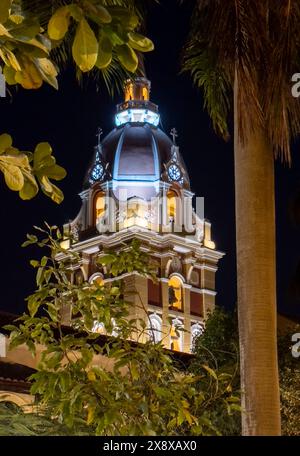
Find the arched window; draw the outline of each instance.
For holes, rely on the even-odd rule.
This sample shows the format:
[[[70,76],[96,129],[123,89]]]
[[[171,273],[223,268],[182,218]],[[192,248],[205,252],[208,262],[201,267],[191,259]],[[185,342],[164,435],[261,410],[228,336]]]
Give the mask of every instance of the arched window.
[[[106,204],[105,198],[105,194],[104,192],[100,192],[96,194],[94,206],[95,218],[95,224],[97,224],[100,218],[105,214]]]
[[[104,283],[104,278],[102,274],[100,273],[96,273],[92,275],[89,279],[89,281],[91,284],[95,282],[99,285],[103,285]]]
[[[149,316],[150,322],[149,336],[151,341],[152,340],[154,343],[158,343],[162,338],[162,321],[160,317],[156,314],[154,313]]]
[[[182,327],[183,329],[183,325],[182,321],[176,318],[177,319],[173,319],[170,334],[171,344],[170,346],[171,350],[178,351],[182,351],[183,349],[183,333],[181,329]]]
[[[191,326],[191,351],[194,351],[196,339],[200,336],[202,335],[204,330],[202,325],[198,322]]]
[[[125,102],[128,101],[132,100],[134,99],[133,88],[133,83],[131,82],[127,84],[125,88]]]
[[[176,201],[177,195],[173,190],[169,190],[167,194],[167,207],[168,217],[169,221],[170,219],[175,220],[176,214]]]
[[[182,286],[182,282],[180,278],[176,276],[172,276],[169,280],[168,284],[169,290],[169,304],[170,306],[179,310],[183,310]]]
[[[149,89],[147,87],[143,87],[142,90],[142,96],[143,100],[148,101],[149,99]]]

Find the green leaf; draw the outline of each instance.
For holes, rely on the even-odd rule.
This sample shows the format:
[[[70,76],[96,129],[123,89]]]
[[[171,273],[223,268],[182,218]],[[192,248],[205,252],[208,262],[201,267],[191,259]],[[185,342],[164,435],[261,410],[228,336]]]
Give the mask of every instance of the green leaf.
[[[5,23],[7,20],[9,16],[9,11],[11,7],[12,1],[13,0],[1,0],[0,5],[0,21],[1,23]]]
[[[218,379],[216,372],[208,366],[206,365],[202,365],[203,368],[208,372],[210,376],[214,378],[215,380],[219,380]]]
[[[8,152],[12,152],[11,153],[3,155],[3,153],[0,157],[0,161],[4,164],[13,165],[22,168],[28,168],[29,166],[29,161],[27,155],[20,153],[22,154],[17,153],[20,151],[16,150],[15,151],[16,153],[14,154],[14,149],[8,149]]]
[[[12,138],[10,135],[6,134],[2,134],[0,137],[0,154],[4,153],[6,150],[12,146]]]
[[[22,173],[19,167],[12,165],[0,163],[0,169],[4,172],[4,176],[6,184],[11,190],[16,191],[20,191],[22,188],[24,184],[24,178]]]
[[[28,304],[28,309],[31,317],[34,317],[36,314],[40,306],[40,301],[36,299],[37,300],[31,300]]]
[[[99,258],[97,262],[98,262],[103,265],[107,265],[113,263],[115,260],[116,262],[116,256],[111,254],[107,254],[109,255],[101,256],[103,257]]]
[[[57,78],[58,73],[53,63],[49,59],[45,58],[37,58],[33,60],[35,64],[44,81],[56,89],[58,89],[58,85]]]
[[[75,4],[71,4],[67,6],[73,19],[79,22],[82,20],[83,16],[83,12],[81,8],[77,5]]]
[[[62,167],[56,164],[50,167],[44,167],[43,170],[43,174],[47,176],[48,178],[56,180],[61,180],[65,178],[67,173],[66,174],[66,170]]]
[[[124,28],[130,30],[134,30],[139,24],[139,19],[137,15],[133,12],[125,8],[116,7],[112,7],[108,9],[110,10],[109,11],[112,16],[114,21],[116,20],[120,22]]]
[[[72,54],[75,61],[79,68],[84,72],[90,71],[94,67],[97,60],[98,52],[98,43],[94,33],[85,19],[82,19],[79,24],[77,28],[75,37],[72,48]]]
[[[112,60],[112,44],[110,40],[107,36],[103,34],[100,38],[99,43],[98,57],[95,66],[100,69],[103,69],[109,66]]]
[[[23,174],[24,178],[24,185],[22,189],[20,190],[19,195],[22,200],[29,200],[36,196],[38,192],[38,185],[34,176],[29,173],[25,173]]]
[[[102,23],[106,24],[111,22],[112,20],[112,18],[108,10],[104,7],[100,5],[96,5],[97,12],[97,16]]]
[[[128,34],[129,38],[129,42],[128,44],[134,49],[139,50],[137,51],[147,52],[151,51],[154,49],[154,45],[152,41],[148,38],[142,35],[135,32],[131,32]]]
[[[124,68],[133,73],[137,70],[138,64],[138,58],[136,54],[132,48],[126,44],[120,46],[116,46],[116,50],[118,58]]]
[[[65,36],[69,28],[70,22],[70,11],[68,7],[69,6],[63,6],[56,11],[51,18],[48,25],[48,33],[50,38],[54,40],[62,40]]]
[[[42,166],[43,166],[45,159],[47,159],[52,153],[52,149],[49,143],[45,142],[42,142],[37,145],[35,149],[34,156],[34,167],[37,169]]]
[[[52,199],[55,203],[59,204],[63,201],[64,197],[63,193],[58,187],[51,183],[47,177],[43,175],[42,181],[40,181],[42,189],[43,192]]]
[[[30,265],[34,267],[35,268],[39,266],[40,265],[39,261],[35,260],[31,260],[30,263]]]
[[[16,85],[17,83],[15,79],[16,72],[11,66],[5,65],[4,69],[3,70],[3,74],[5,78],[6,83],[10,85]]]
[[[9,38],[13,38],[11,34],[9,32],[6,27],[4,27],[0,22],[0,36],[4,36]]]
[[[18,25],[23,23],[21,22],[25,21],[23,20],[25,19],[23,15],[17,14],[11,14],[9,17],[10,21],[11,21],[16,24]]]
[[[41,285],[43,280],[44,270],[42,267],[39,267],[38,271],[36,275],[36,283],[39,287]]]

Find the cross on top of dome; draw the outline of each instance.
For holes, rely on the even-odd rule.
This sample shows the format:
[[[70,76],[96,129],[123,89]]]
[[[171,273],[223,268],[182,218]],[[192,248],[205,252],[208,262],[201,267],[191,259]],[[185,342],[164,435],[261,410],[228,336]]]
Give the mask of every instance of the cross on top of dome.
[[[100,146],[101,142],[101,137],[103,133],[103,131],[101,127],[98,127],[96,136],[98,141],[97,144],[97,146]]]
[[[171,137],[172,135],[173,144],[176,145],[176,139],[178,136],[178,134],[176,128],[172,128],[170,132]]]

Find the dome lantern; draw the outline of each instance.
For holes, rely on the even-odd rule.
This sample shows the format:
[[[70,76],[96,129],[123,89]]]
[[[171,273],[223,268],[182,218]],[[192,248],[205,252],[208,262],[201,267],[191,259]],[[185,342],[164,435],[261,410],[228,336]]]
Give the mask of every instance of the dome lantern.
[[[124,89],[124,102],[118,105],[117,106],[117,113],[115,117],[115,123],[117,127],[121,126],[128,123],[147,123],[155,127],[159,126],[160,118],[158,110],[158,106],[150,101],[150,93],[151,85],[150,81],[143,77],[139,77],[132,80],[130,79],[125,82]]]

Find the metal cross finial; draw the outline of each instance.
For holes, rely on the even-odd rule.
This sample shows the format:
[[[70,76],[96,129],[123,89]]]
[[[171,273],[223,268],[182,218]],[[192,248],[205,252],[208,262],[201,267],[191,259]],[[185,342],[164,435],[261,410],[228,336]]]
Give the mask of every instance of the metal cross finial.
[[[103,131],[101,127],[99,127],[97,131],[96,138],[97,136],[98,141],[98,145],[102,144],[101,143],[101,137],[103,133]]]
[[[176,129],[174,128],[172,128],[170,133],[172,137],[173,141],[173,144],[176,145],[176,137],[178,137],[178,134]]]

